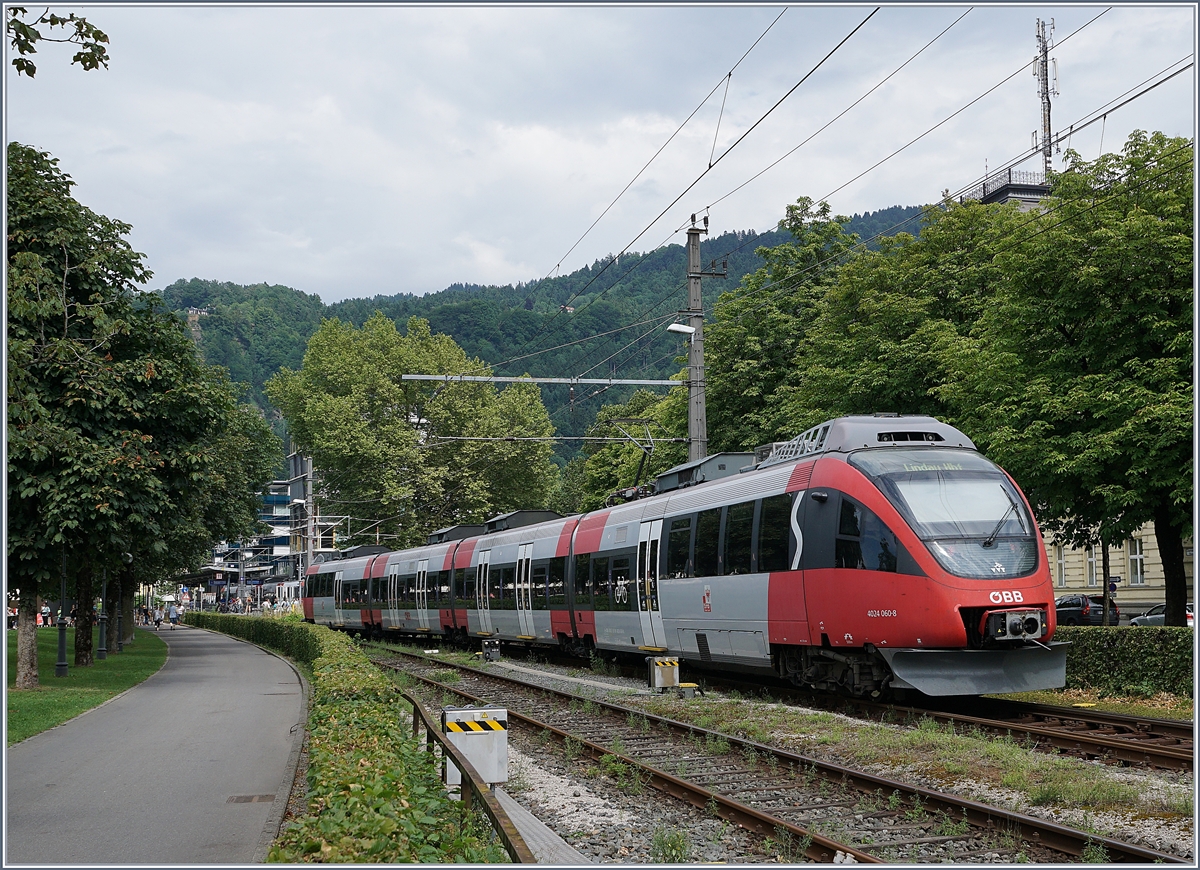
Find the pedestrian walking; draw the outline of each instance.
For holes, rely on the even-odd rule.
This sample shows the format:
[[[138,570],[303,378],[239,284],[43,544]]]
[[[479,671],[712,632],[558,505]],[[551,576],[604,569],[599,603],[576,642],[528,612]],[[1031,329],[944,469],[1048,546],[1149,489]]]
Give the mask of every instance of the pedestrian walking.
[[[172,630],[174,630],[178,624],[179,620],[179,612],[177,607],[173,602],[169,609],[169,621],[170,621]]]
[[[157,606],[154,611],[154,626],[156,631],[159,629],[164,617],[164,614],[161,606]]]
[[[41,611],[41,625],[46,626],[50,625],[51,621],[51,609],[48,604],[43,604]]]

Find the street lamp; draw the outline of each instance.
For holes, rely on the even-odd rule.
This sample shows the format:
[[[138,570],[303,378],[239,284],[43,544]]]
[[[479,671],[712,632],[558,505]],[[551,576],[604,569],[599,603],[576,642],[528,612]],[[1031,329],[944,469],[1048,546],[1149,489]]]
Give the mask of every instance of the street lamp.
[[[99,644],[96,656],[98,660],[106,660],[107,656],[107,647],[106,643],[107,627],[107,609],[106,605],[107,597],[107,570],[106,566],[103,570],[102,592],[100,612],[98,621],[99,625]]]
[[[694,327],[678,323],[673,323],[667,326],[667,331],[671,332],[684,334],[692,337],[696,331]]]

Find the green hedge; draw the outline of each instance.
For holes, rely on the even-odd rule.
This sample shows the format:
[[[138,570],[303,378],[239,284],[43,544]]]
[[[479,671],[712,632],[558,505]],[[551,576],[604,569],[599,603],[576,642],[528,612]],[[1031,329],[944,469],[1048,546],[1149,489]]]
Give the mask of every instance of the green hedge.
[[[1152,695],[1161,691],[1191,697],[1194,685],[1193,661],[1194,629],[1183,627],[1151,626],[1059,626],[1055,632],[1054,641],[1069,641],[1066,666],[1067,687],[1097,689],[1114,694]]]
[[[233,614],[205,613],[190,611],[184,614],[184,623],[235,636],[274,650],[310,667],[322,653],[321,635],[315,627],[297,618],[281,618],[251,617]]]
[[[470,863],[507,863],[509,857],[496,841],[487,821],[481,815],[464,813],[461,803],[447,798],[434,758],[411,735],[411,709],[395,687],[345,634],[293,620],[218,614],[188,613],[185,622],[246,639],[278,650],[312,667],[312,692],[309,720],[308,815],[289,824],[274,842],[267,861],[288,863],[313,862],[386,863],[395,862]]]

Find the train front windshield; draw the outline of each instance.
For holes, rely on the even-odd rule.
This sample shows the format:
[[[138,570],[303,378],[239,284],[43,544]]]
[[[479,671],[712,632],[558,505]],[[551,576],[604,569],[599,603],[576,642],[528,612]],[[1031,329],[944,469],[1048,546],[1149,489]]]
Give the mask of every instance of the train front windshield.
[[[994,464],[976,452],[935,448],[910,450],[885,448],[854,452],[848,462],[868,476],[900,512],[945,570],[956,576],[981,579],[1011,578],[1028,575],[1037,567],[1037,542],[1033,521],[1008,477]]]

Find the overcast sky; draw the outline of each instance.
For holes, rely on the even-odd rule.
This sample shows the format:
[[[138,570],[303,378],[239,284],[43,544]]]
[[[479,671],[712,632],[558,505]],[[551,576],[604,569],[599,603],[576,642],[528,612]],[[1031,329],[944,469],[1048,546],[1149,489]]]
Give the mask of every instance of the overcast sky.
[[[63,46],[42,45],[35,80],[14,74],[6,44],[6,137],[51,153],[77,182],[76,197],[96,211],[133,224],[132,244],[146,255],[156,290],[179,278],[278,283],[320,295],[325,302],[378,294],[434,292],[454,282],[509,283],[572,270],[624,248],[709,165],[710,153],[722,154],[870,14],[874,6],[788,6],[762,6],[646,7],[146,6],[51,7],[57,12],[80,11],[111,36],[110,69],[84,73]],[[1053,20],[1060,94],[1052,103],[1056,134],[1195,51],[1195,6],[1117,6],[1067,40],[1106,6],[978,6],[890,81],[772,170],[710,208],[712,231],[770,229],[798,196],[827,197],[834,212],[847,214],[929,202],[1028,151],[1042,111],[1032,70],[1036,19]],[[969,7],[885,5],[631,247],[640,252],[683,237],[674,230],[810,136],[936,37]],[[1088,160],[1119,147],[1133,128],[1193,136],[1196,100],[1193,68],[1071,138],[1070,145]],[[720,87],[618,203],[568,257],[566,252],[716,85]],[[1013,78],[902,153],[847,186],[851,179],[1019,70]],[[723,85],[726,74],[770,26],[766,34]]]

